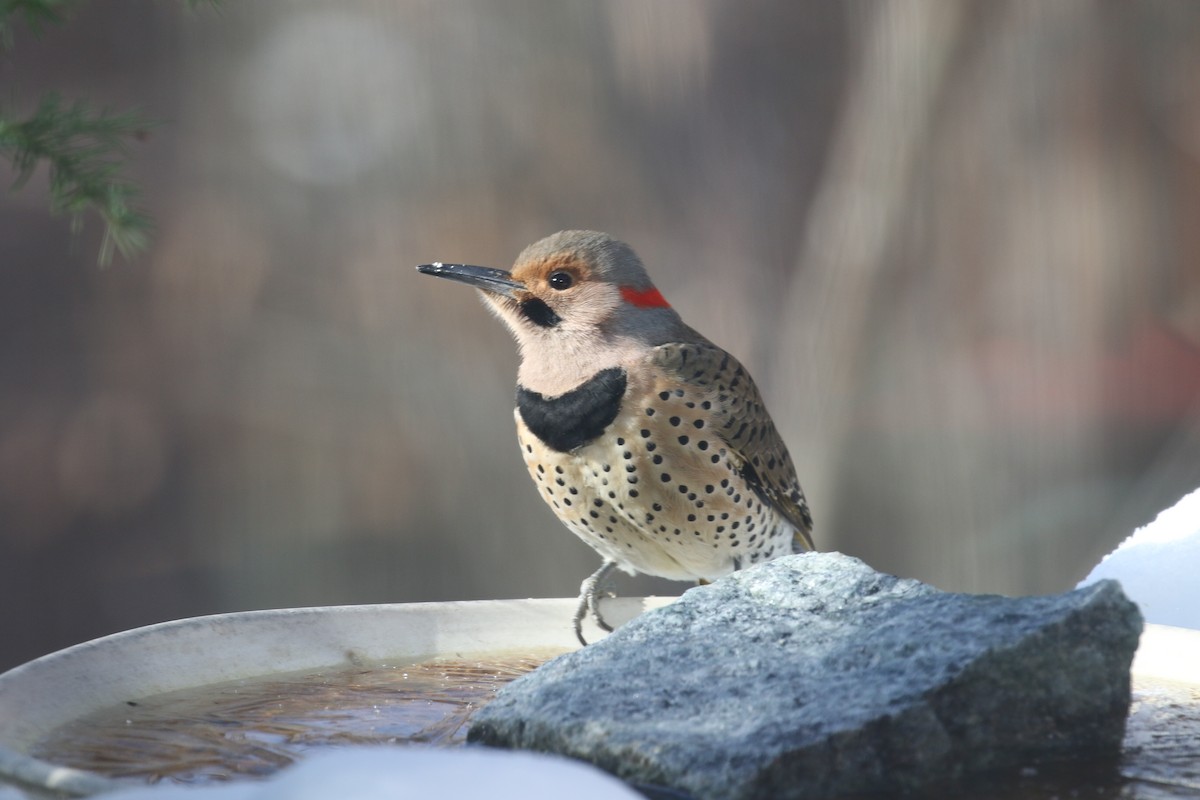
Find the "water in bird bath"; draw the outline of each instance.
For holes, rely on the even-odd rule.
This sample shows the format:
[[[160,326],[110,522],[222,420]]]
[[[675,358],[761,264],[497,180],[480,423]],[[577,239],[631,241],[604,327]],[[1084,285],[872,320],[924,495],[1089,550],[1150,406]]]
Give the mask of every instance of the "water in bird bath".
[[[48,761],[112,776],[199,783],[270,774],[319,749],[348,744],[462,744],[472,712],[492,698],[500,687],[562,651],[549,650],[399,665],[382,664],[240,680],[139,699],[83,717],[56,730],[33,747],[33,754]]]

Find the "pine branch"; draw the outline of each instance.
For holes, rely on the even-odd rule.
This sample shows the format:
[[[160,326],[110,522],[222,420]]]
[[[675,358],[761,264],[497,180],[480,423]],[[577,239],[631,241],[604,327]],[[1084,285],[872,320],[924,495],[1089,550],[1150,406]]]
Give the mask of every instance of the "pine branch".
[[[40,35],[45,25],[62,23],[74,8],[80,4],[83,0],[0,0],[0,43],[6,49],[12,49],[15,21],[21,18],[35,35]]]
[[[140,193],[134,184],[121,178],[128,140],[141,137],[150,123],[135,112],[115,113],[104,110],[93,114],[82,101],[66,107],[56,94],[45,96],[33,116],[23,121],[12,120],[0,109],[0,157],[9,160],[16,174],[12,189],[19,190],[29,179],[40,162],[48,164],[52,212],[69,214],[73,232],[81,228],[84,212],[93,208],[103,219],[106,227],[99,255],[101,265],[109,264],[115,250],[127,257],[146,248],[152,226],[150,218],[136,206]],[[34,35],[40,35],[45,25],[64,23],[85,0],[0,0],[0,50],[12,49],[16,24],[22,21]],[[219,9],[221,0],[185,0],[191,10],[206,4]]]
[[[110,263],[114,250],[127,257],[145,248],[152,226],[149,217],[136,206],[140,192],[133,184],[119,177],[124,165],[128,141],[144,135],[149,123],[136,112],[114,113],[104,110],[93,113],[83,101],[67,105],[55,94],[44,97],[33,117],[16,123],[0,115],[0,155],[10,161],[16,174],[12,189],[18,190],[27,182],[41,161],[48,164],[52,212],[70,214],[73,231],[80,228],[85,210],[94,209],[105,222],[105,233],[100,254],[100,264]]]

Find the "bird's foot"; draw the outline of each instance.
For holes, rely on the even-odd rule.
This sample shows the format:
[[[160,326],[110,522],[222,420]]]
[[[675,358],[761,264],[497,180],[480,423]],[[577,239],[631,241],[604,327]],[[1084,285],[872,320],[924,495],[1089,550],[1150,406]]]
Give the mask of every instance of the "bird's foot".
[[[605,561],[595,572],[582,582],[580,589],[579,601],[573,620],[574,628],[577,638],[585,647],[588,643],[583,635],[582,628],[583,619],[590,614],[592,618],[601,629],[609,633],[614,629],[604,620],[599,607],[601,597],[614,597],[613,593],[605,591],[605,585],[610,574],[616,566],[616,561]]]

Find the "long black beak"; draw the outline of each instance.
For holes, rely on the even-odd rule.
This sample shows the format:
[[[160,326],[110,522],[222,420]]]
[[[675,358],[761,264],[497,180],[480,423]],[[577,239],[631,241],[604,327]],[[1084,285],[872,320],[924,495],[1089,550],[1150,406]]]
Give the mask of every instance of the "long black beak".
[[[419,272],[462,282],[491,293],[516,299],[516,292],[525,288],[524,284],[512,279],[511,274],[505,270],[461,264],[447,264],[436,262],[417,266]]]

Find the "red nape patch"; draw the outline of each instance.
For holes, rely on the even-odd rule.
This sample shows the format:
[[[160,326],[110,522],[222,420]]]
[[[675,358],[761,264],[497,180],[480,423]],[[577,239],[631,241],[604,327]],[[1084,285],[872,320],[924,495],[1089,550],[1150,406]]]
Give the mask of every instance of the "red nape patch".
[[[623,298],[634,306],[649,308],[657,307],[668,308],[669,305],[657,288],[652,286],[645,290],[638,290],[630,286],[621,286],[620,291]]]

